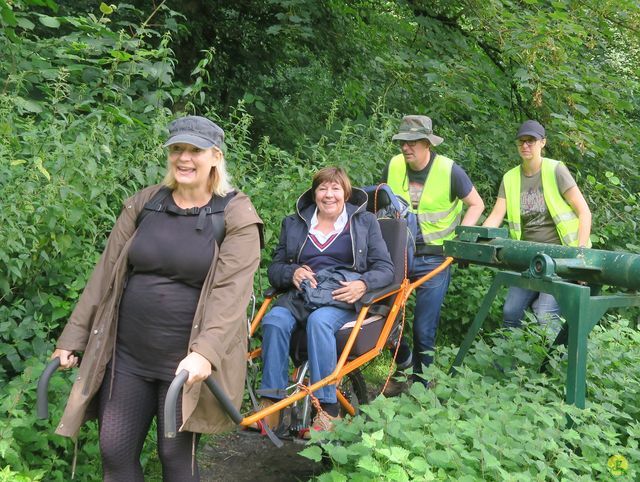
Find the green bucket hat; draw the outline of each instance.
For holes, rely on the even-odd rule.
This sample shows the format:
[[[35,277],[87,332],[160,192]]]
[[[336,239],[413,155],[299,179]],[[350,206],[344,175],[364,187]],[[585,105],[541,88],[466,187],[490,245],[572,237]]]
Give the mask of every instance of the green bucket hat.
[[[442,143],[444,139],[433,134],[432,125],[432,121],[429,117],[420,115],[408,115],[403,117],[402,121],[399,128],[399,132],[392,137],[392,141],[412,141],[424,139],[427,139],[431,145],[436,146]]]

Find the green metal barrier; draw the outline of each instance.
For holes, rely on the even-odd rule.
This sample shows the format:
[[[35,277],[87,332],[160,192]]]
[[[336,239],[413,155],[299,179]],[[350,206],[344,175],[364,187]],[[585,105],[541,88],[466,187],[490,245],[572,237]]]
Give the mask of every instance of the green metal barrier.
[[[568,363],[566,385],[566,401],[581,408],[585,407],[587,350],[589,333],[608,309],[617,307],[640,306],[640,295],[633,293],[622,293],[599,295],[601,286],[606,285],[636,290],[640,288],[640,255],[600,250],[576,248],[508,239],[508,232],[506,228],[462,227],[456,228],[457,238],[444,243],[444,255],[468,262],[494,267],[499,269],[459,350],[451,370],[460,365],[485,321],[491,305],[501,287],[515,286],[550,294],[554,296],[566,321],[555,343],[568,341]],[[590,286],[574,282],[576,281],[587,282]]]

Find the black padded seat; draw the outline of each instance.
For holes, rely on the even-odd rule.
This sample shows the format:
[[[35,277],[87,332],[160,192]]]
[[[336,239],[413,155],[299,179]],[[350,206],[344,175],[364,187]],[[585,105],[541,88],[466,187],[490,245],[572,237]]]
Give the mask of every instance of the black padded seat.
[[[396,219],[382,218],[378,220],[381,228],[382,234],[394,264],[394,279],[392,284],[400,284],[405,277],[406,248],[408,236],[406,219]],[[375,346],[381,332],[394,297],[392,296],[377,305],[372,306],[369,312],[370,316],[364,320],[350,354],[349,358],[353,358],[367,352]],[[336,334],[336,338],[338,353],[342,352],[354,325],[355,320],[344,325]],[[398,322],[394,319],[394,326]]]

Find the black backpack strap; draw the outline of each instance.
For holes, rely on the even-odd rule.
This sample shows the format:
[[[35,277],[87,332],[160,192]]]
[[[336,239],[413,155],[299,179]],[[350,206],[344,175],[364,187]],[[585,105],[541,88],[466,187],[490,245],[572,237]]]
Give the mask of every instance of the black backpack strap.
[[[166,198],[170,195],[171,189],[166,186],[162,186],[156,193],[144,206],[143,210],[141,211],[136,219],[136,228],[140,225],[142,221],[150,211],[161,212],[165,210],[164,202]]]
[[[201,208],[196,207],[187,209],[173,208],[167,209],[165,202],[166,198],[171,194],[171,189],[164,185],[145,205],[136,220],[136,227],[138,227],[146,215],[152,212],[169,212],[179,215],[198,215],[198,220],[196,226],[196,230],[203,230],[207,215],[211,217],[214,239],[220,247],[225,235],[224,210],[231,199],[233,199],[238,192],[234,190],[223,196],[212,196],[211,200],[208,206]]]
[[[224,239],[226,233],[225,232],[224,211],[228,203],[236,196],[237,192],[235,190],[228,193],[223,197],[216,196],[214,195],[207,209],[210,209],[211,214],[210,214],[212,222],[214,239],[215,239],[219,247]],[[197,224],[200,224],[200,219],[202,219],[202,213],[200,218]]]

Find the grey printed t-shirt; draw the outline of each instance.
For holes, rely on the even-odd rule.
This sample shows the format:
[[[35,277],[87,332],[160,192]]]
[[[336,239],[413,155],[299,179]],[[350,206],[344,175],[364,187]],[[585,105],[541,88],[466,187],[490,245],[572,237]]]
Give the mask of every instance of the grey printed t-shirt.
[[[521,239],[527,241],[555,244],[561,244],[555,225],[544,200],[542,183],[541,170],[531,176],[525,176],[521,170],[521,191],[520,200],[522,235]],[[556,181],[562,195],[577,184],[565,164],[558,163],[555,172]],[[503,179],[499,189],[498,197],[506,199]]]

